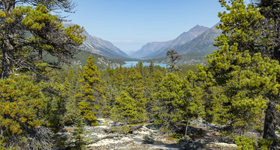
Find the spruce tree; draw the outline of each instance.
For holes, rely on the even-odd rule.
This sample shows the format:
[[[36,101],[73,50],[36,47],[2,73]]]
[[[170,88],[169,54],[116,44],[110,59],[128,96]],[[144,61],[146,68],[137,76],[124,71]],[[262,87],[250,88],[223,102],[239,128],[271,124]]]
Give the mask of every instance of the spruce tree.
[[[152,76],[154,72],[154,64],[152,59],[151,59],[149,67],[149,72],[150,76]]]
[[[87,141],[85,137],[81,134],[84,134],[85,133],[84,128],[85,124],[83,122],[83,117],[79,114],[75,120],[75,126],[76,128],[74,130],[73,135],[72,139],[73,137],[74,142],[71,142],[70,146],[71,150],[73,149],[74,150],[85,150],[86,148]]]
[[[78,99],[79,107],[81,111],[83,118],[88,121],[91,122],[91,125],[97,125],[96,119],[96,112],[100,109],[101,105],[101,99],[106,97],[103,96],[103,91],[100,86],[102,82],[101,77],[100,79],[100,74],[97,69],[97,67],[94,63],[94,59],[92,59],[92,56],[89,56],[86,66],[83,67],[84,71],[83,79],[80,81],[84,84],[81,88],[82,92],[76,95]]]
[[[145,112],[146,99],[144,96],[144,88],[143,79],[140,73],[134,68],[130,70],[132,71],[131,72],[128,78],[129,80],[129,82],[127,86],[124,90],[128,93],[131,98],[135,99],[137,105],[138,117],[138,122],[142,122],[146,119]]]
[[[113,113],[114,114],[110,117],[115,121],[119,121],[125,124],[125,125],[137,122],[141,119],[141,115],[138,111],[137,107],[137,101],[130,96],[126,91],[122,91],[120,95],[121,96],[117,98],[116,101],[115,105],[112,111]]]
[[[163,76],[163,74],[158,70],[156,71],[155,71],[154,75],[150,77],[150,76],[146,79],[146,83],[145,96],[147,98],[146,109],[147,114],[151,120],[155,118],[153,117],[156,113],[155,108],[159,105],[159,101],[155,96],[154,98],[155,93],[159,92],[160,88],[159,86],[162,80]]]
[[[157,125],[161,125],[163,126],[162,130],[163,132],[167,132],[169,133],[175,131],[176,127],[180,121],[184,119],[183,116],[183,112],[179,109],[184,106],[185,101],[184,96],[184,85],[183,81],[178,78],[175,74],[169,73],[168,74],[165,78],[163,78],[162,82],[159,87],[160,91],[156,93],[155,97],[159,100],[159,102],[158,106],[153,110],[157,112],[156,116],[155,114],[156,120],[153,122]]]

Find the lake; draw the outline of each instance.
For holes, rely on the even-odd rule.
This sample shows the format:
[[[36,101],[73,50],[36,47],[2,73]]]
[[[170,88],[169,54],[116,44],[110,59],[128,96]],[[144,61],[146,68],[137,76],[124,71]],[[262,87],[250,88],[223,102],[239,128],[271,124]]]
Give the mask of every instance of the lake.
[[[122,67],[132,68],[131,67],[132,65],[132,67],[136,66],[136,64],[140,61],[125,61],[126,64],[122,65]],[[154,63],[155,66],[158,65],[162,67],[166,67],[166,64],[158,63]],[[145,66],[149,66],[151,64],[149,63],[142,63],[144,67]]]

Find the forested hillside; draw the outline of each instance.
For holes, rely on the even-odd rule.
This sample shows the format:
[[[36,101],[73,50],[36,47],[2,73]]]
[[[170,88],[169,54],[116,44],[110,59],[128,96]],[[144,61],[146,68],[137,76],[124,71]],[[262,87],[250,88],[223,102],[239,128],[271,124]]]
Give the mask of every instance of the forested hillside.
[[[181,55],[175,50],[168,50],[166,54],[168,64],[167,68],[154,65],[154,61],[150,59],[150,66],[143,66],[142,61],[132,68],[124,68],[120,66],[113,69],[108,63],[115,64],[119,62],[95,55],[88,56],[88,53],[81,53],[80,47],[86,38],[83,34],[84,28],[77,25],[65,27],[61,24],[63,19],[53,14],[57,11],[68,12],[74,9],[73,2],[65,0],[42,1],[26,0],[15,0],[13,1],[0,1],[0,43],[1,72],[0,87],[0,149],[87,149],[89,144],[110,138],[134,135],[133,131],[149,123],[154,127],[159,129],[157,135],[187,142],[194,139],[202,139],[208,135],[204,133],[206,129],[201,128],[194,133],[188,131],[194,127],[189,124],[199,118],[215,127],[217,134],[227,138],[227,143],[236,143],[237,149],[246,150],[275,150],[280,149],[279,144],[280,79],[279,12],[280,2],[276,0],[269,1],[261,0],[260,2],[246,5],[243,0],[219,0],[220,4],[227,10],[218,14],[221,23],[215,27],[223,32],[215,40],[215,46],[218,50],[207,56],[205,65],[178,65]],[[114,126],[101,132],[106,132],[108,136],[90,140],[86,135],[88,127],[101,125],[97,118],[106,118],[112,120]],[[74,126],[71,134],[61,136],[65,126]],[[75,56],[85,61],[83,65],[75,63]],[[104,63],[107,67],[97,67],[98,62]],[[154,140],[147,136],[142,139],[149,142]],[[262,136],[248,136],[248,133],[257,133]],[[30,33],[30,37],[25,36],[26,31]],[[16,5],[12,2],[17,2],[24,5]]]
[[[126,58],[129,56],[110,42],[97,37],[90,35],[87,31],[83,31],[85,32],[82,32],[82,35],[87,37],[87,39],[83,42],[83,46],[82,44],[81,47],[83,50],[89,51],[96,54],[102,55],[106,57],[115,59],[116,58]],[[62,22],[62,23],[65,27],[69,27],[75,25],[74,23],[66,22]]]
[[[95,65],[96,64],[100,69],[105,69],[110,66],[113,67],[119,66],[125,64],[125,62],[121,60],[115,59],[111,59],[104,56],[89,52],[89,51],[80,50],[80,51],[76,53],[73,57],[72,62],[71,64],[80,65],[84,66],[87,62],[88,57],[91,55],[96,61]],[[49,54],[45,53],[43,53],[44,57],[44,61],[51,62],[56,62],[57,60],[57,58]]]

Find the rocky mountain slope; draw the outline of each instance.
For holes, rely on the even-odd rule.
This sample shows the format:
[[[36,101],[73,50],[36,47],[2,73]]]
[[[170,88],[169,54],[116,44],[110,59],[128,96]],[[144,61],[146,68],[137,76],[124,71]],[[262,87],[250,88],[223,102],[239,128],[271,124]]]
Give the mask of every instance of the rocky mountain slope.
[[[173,46],[172,50],[173,49],[177,50],[180,54],[189,58],[196,57],[204,57],[204,56],[209,54],[218,49],[217,47],[213,46],[213,43],[215,43],[214,38],[216,38],[223,33],[221,32],[223,31],[216,29],[216,25],[220,24],[218,23],[211,28],[200,34],[196,37],[182,45],[178,44],[180,46]],[[154,58],[152,59],[165,58],[166,56],[166,51],[172,47],[170,47],[168,48],[162,49],[146,57],[147,58]],[[174,43],[174,42],[175,41],[171,42]]]
[[[129,57],[126,53],[122,51],[118,48],[108,41],[106,41],[102,39],[91,35],[86,31],[85,31],[81,34],[87,37],[86,42],[85,40],[83,44],[81,47],[85,50],[90,51],[90,52],[105,56],[109,58],[124,58]],[[66,27],[70,26],[75,25],[75,24],[68,22],[63,22],[63,25]]]
[[[110,63],[111,68],[112,67],[117,67],[121,65],[125,64],[125,62],[117,59],[114,59],[108,58],[104,56],[87,51],[82,51],[80,52],[74,56],[75,60],[75,62],[80,63],[83,67],[86,63],[87,65],[87,60],[90,55],[91,55],[94,60],[95,58],[95,65],[97,65],[99,69],[106,69]]]
[[[216,25],[219,25],[217,24],[205,32],[195,38],[189,42],[178,47],[177,48],[176,50],[181,54],[186,56],[193,55],[202,55],[204,56],[209,54],[218,49],[217,47],[213,46],[213,43],[215,43],[214,38],[216,38],[223,33],[221,32],[223,31],[216,29]]]
[[[125,64],[125,62],[120,60],[108,58],[104,56],[94,53],[87,51],[81,51],[74,55],[74,59],[72,60],[71,61],[73,65],[80,65],[85,66],[87,63],[88,57],[91,55],[94,60],[95,58],[95,65],[96,65],[101,69],[106,69],[110,63],[111,68],[112,67],[116,67]],[[56,58],[51,55],[44,53],[43,52],[44,56],[43,59],[46,61],[50,62],[57,61],[57,58]]]
[[[143,58],[147,57],[152,54],[165,47],[171,43],[173,41],[168,41],[164,42],[150,42],[143,46],[142,47],[141,49],[129,55],[129,56],[133,58],[133,57],[136,58]]]
[[[143,53],[146,55],[140,55],[135,54],[136,57],[141,58],[158,58],[163,57],[165,56],[168,49],[176,49],[180,46],[187,43],[201,34],[208,30],[209,28],[202,26],[197,25],[191,29],[187,32],[185,32],[180,35],[175,39],[170,41],[164,42],[158,42],[158,44],[156,44],[161,46],[156,47],[158,48],[151,51],[151,49],[147,55],[144,51],[147,49],[147,48],[143,46],[141,49],[136,52],[137,53]],[[148,43],[147,46],[149,46]],[[153,44],[154,45],[157,43]],[[152,45],[151,43],[150,45]]]

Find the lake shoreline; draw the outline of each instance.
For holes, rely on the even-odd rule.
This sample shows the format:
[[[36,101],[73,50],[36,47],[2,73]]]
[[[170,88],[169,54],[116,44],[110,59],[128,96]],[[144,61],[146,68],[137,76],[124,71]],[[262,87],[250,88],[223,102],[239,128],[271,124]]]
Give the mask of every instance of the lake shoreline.
[[[131,68],[131,67],[135,67],[136,66],[138,62],[142,62],[141,61],[124,61],[125,63],[126,64],[122,65],[122,67]],[[168,64],[158,63],[154,63],[154,66],[160,66],[166,68],[166,65]],[[148,66],[151,64],[149,63],[143,62],[145,63],[143,63],[142,61],[143,67],[144,66]],[[114,68],[116,68],[115,66]]]

